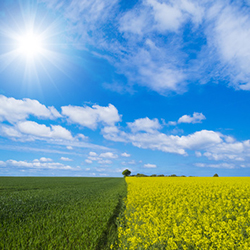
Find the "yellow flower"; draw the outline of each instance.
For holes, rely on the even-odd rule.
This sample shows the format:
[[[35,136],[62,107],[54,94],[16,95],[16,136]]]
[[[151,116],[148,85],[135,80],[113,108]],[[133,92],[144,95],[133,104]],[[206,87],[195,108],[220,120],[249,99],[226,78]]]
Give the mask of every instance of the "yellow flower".
[[[218,249],[250,249],[250,231],[249,227],[250,223],[250,178],[244,177],[230,178],[209,178],[203,177],[197,178],[142,178],[130,177],[125,179],[128,185],[128,194],[125,202],[126,208],[124,215],[124,220],[119,228],[119,245],[121,249]]]

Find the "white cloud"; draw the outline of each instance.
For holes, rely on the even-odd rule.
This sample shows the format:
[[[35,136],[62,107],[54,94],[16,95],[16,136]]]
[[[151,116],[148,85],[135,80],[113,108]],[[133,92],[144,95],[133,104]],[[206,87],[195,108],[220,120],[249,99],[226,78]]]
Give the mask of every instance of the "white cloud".
[[[1,127],[0,125],[0,134],[2,134],[4,136],[15,138],[19,138],[23,137],[22,133],[21,133],[14,127],[10,126],[6,126],[2,125]]]
[[[93,156],[93,157],[97,156],[97,153],[95,152],[89,152],[89,156]]]
[[[100,159],[99,157],[88,156],[88,159],[92,161],[96,161]]]
[[[134,146],[145,149],[158,150],[169,153],[174,153],[186,156],[189,150],[193,151],[198,158],[204,156],[211,160],[216,161],[223,160],[235,162],[242,162],[250,157],[250,140],[240,142],[235,140],[233,137],[221,134],[221,133],[209,130],[201,130],[188,135],[179,136],[177,135],[169,135],[162,133],[157,130],[161,126],[157,126],[158,122],[152,122],[157,120],[152,120],[146,119],[144,124],[139,118],[136,122],[128,124],[131,129],[131,133],[122,131],[117,127],[110,130],[101,130],[105,139],[119,142],[120,141],[133,144]],[[185,121],[193,122],[197,122],[204,116],[198,115],[194,115],[193,117],[185,118]],[[140,129],[140,124],[141,123],[143,128]],[[123,162],[123,165],[129,163]]]
[[[195,151],[195,154],[197,157],[201,157],[202,156],[201,152],[197,151]]]
[[[124,56],[122,62],[118,64],[122,73],[126,75],[131,83],[136,84],[147,87],[163,95],[173,92],[182,93],[186,91],[186,79],[185,72],[179,69],[183,63],[179,60],[179,65],[176,65],[177,58],[172,61],[174,50],[176,53],[175,57],[178,57],[180,53],[176,51],[174,48],[158,47],[155,45],[152,46],[152,42],[146,39],[145,45],[134,52],[130,54]]]
[[[3,161],[0,161],[0,166],[1,166],[5,167],[6,165],[7,164]]]
[[[110,126],[112,127],[105,127],[101,130],[103,135],[105,139],[118,142],[127,142],[126,135],[126,133],[122,131],[121,131],[116,127],[114,126]]]
[[[195,25],[197,25],[202,21],[204,14],[203,8],[192,1],[185,0],[164,2],[155,0],[146,0],[141,3],[136,5],[135,8],[131,9],[124,14],[120,19],[120,25],[119,30],[124,33],[129,32],[134,33],[140,35],[144,35],[150,32],[156,31],[160,33],[171,32],[178,32],[178,31],[185,21],[192,20]]]
[[[154,164],[144,164],[144,167],[147,168],[155,168],[158,167]]]
[[[184,136],[172,135],[167,135],[156,130],[156,128],[159,128],[158,123],[156,122],[145,123],[143,128],[141,130],[148,132],[141,133],[139,124],[142,124],[137,122],[129,124],[132,129],[132,133],[127,133],[120,131],[117,127],[116,134],[113,129],[110,136],[105,130],[102,131],[105,139],[116,141],[124,141],[132,143],[133,145],[137,147],[146,149],[159,150],[164,152],[175,153],[183,155],[187,155],[186,150],[204,150],[212,147],[223,142],[223,135],[217,132],[206,130],[201,130],[189,135]],[[153,121],[149,119],[145,121]],[[150,126],[146,125],[150,123]]]
[[[28,99],[28,98],[21,100],[13,98],[8,98],[2,95],[0,95],[0,121],[5,121],[5,120],[11,123],[14,123],[20,121],[25,120],[31,115],[35,116],[39,118],[48,119],[53,119],[61,117],[61,116],[57,110],[53,107],[48,107],[48,108],[44,105],[40,104],[37,100]]]
[[[24,161],[19,161],[13,160],[11,159],[4,162],[6,166],[11,167],[13,167],[21,169],[25,168],[25,169],[44,170],[79,170],[79,166],[75,168],[68,165],[65,165],[60,163],[48,161],[49,158],[43,158],[48,160],[45,161],[44,162],[42,157],[40,160],[37,160],[37,159],[32,162]]]
[[[153,119],[152,120],[147,117],[145,118],[137,119],[133,122],[128,122],[127,124],[129,128],[130,128],[133,133],[140,131],[144,131],[149,133],[153,133],[158,130],[162,127],[159,122],[157,118]]]
[[[100,156],[102,158],[107,158],[114,159],[118,158],[118,155],[115,154],[111,152],[104,152],[106,153],[101,153]]]
[[[100,164],[112,164],[112,161],[109,159],[117,159],[118,157],[119,156],[111,152],[108,152],[102,153],[99,155],[95,152],[89,152],[89,156],[88,157],[85,161],[85,162],[90,164],[94,162],[92,161],[95,161]]]
[[[121,154],[121,156],[126,157],[130,157],[131,155],[125,152]]]
[[[73,150],[73,148],[74,147],[70,146],[65,147],[69,150]]]
[[[74,161],[72,159],[65,157],[64,157],[59,158],[63,161]]]
[[[54,161],[50,158],[42,157],[40,159],[41,162],[49,162]]]
[[[250,89],[249,53],[250,49],[249,40],[250,18],[245,8],[237,7],[242,6],[240,1],[212,1],[178,0],[174,1],[146,0],[136,2],[133,7],[129,8],[122,13],[118,1],[93,0],[89,2],[85,0],[81,1],[75,0],[69,3],[55,0],[41,0],[54,10],[58,8],[68,22],[69,40],[79,49],[85,49],[96,48],[90,52],[95,55],[106,59],[117,68],[117,73],[125,75],[128,81],[127,87],[119,86],[115,78],[105,85],[112,89],[131,89],[136,84],[147,87],[152,90],[164,95],[170,92],[182,93],[186,91],[190,81],[208,82],[212,78],[216,81],[230,78],[230,84],[236,88],[246,90]],[[82,125],[95,128],[96,124],[91,123]],[[110,36],[110,32],[118,36]],[[114,81],[114,88],[110,87]],[[200,39],[198,45],[196,38]],[[103,52],[98,54],[97,50]],[[121,35],[125,39],[120,39]],[[105,29],[102,28],[105,23]]]
[[[173,121],[169,121],[167,124],[171,126],[176,126],[177,124],[177,122]]]
[[[153,11],[153,15],[156,23],[156,27],[159,31],[163,32],[167,30],[172,31],[178,31],[178,30],[183,22],[185,17],[184,16],[178,6],[172,6],[171,4],[167,4],[163,2],[159,2],[156,0],[147,0],[146,2],[152,7]]]
[[[225,6],[219,5],[215,5],[209,12],[210,23],[212,19],[214,25],[207,30],[208,40],[210,42],[210,46],[214,48],[218,52],[219,59],[222,65],[223,69],[220,73],[225,74],[231,78],[231,84],[238,89],[250,90],[250,72],[249,68],[250,60],[250,45],[248,41],[250,40],[250,18],[248,13],[243,9],[240,10],[236,5],[230,4]]]
[[[153,0],[146,0],[140,2],[123,14],[119,21],[119,30],[128,41],[121,49],[127,53],[121,53],[122,60],[115,63],[120,72],[128,78],[130,84],[138,84],[149,88],[163,95],[173,92],[181,94],[187,90],[189,69],[190,66],[185,66],[184,63],[188,53],[182,53],[182,47],[183,35],[181,29],[186,23],[191,21],[195,29],[201,24],[205,13],[201,3],[197,3],[193,1],[182,0],[178,1],[168,1],[168,2]],[[161,37],[169,33],[175,33],[168,36],[167,40]]]
[[[65,10],[66,18],[71,20],[75,25],[76,26],[75,28],[82,32],[81,36],[88,40],[88,31],[92,30],[93,33],[97,27],[98,26],[106,22],[108,18],[112,15],[113,11],[112,10],[117,3],[119,1],[115,0],[108,1],[98,0],[89,1],[85,0],[80,1],[78,0],[73,0],[67,7]],[[84,31],[85,28],[85,33]]]
[[[82,126],[87,127],[91,129],[96,129],[98,123],[102,123],[106,125],[114,125],[115,123],[120,121],[121,119],[120,115],[118,114],[118,110],[111,104],[108,105],[110,106],[104,107],[97,105],[93,105],[92,108],[87,106],[83,107],[77,106],[70,106],[72,105],[62,107],[62,114],[68,117],[68,121],[72,123],[80,124]]]
[[[102,160],[104,159],[100,160],[97,162],[100,164],[112,164],[112,161],[110,160]]]
[[[77,138],[81,139],[82,140],[87,140],[88,138],[88,137],[84,135],[79,133],[78,135],[77,133]]]
[[[201,167],[215,168],[228,169],[233,169],[237,167],[233,164],[225,163],[213,164],[197,163],[193,165],[196,165],[194,166]]]
[[[135,165],[136,164],[135,160],[132,160],[127,163],[130,165]]]
[[[188,115],[184,115],[178,119],[178,120],[179,125],[181,123],[193,123],[191,124],[197,123],[201,123],[201,121],[206,119],[206,117],[201,113],[194,112],[193,115],[193,116]]]
[[[106,173],[106,169],[102,167],[100,168],[96,168],[95,167],[96,171],[100,172],[104,172],[105,171]]]
[[[51,127],[47,127],[47,126],[43,124],[39,124],[35,122],[31,121],[26,121],[22,122],[19,122],[17,125],[18,130],[22,133],[28,135],[34,136],[40,138],[38,137],[45,138],[59,139],[68,140],[73,140],[73,138],[70,131],[58,125],[51,125]]]
[[[136,161],[134,160],[132,160],[128,162],[123,161],[125,162],[122,162],[122,165],[135,165],[136,163]]]
[[[85,162],[89,164],[92,164],[94,162],[92,160],[88,159],[86,159]]]
[[[139,35],[143,35],[145,29],[149,29],[147,24],[149,24],[148,15],[147,11],[144,9],[135,8],[127,12],[120,18],[119,23],[119,31],[122,33],[132,33]]]

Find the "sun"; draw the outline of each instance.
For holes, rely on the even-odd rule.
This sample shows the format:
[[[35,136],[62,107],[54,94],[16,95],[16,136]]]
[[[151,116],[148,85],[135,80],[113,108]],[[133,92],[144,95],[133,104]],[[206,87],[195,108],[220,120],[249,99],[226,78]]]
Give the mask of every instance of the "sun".
[[[32,32],[27,32],[27,33],[23,35],[18,38],[18,49],[19,53],[28,58],[30,58],[30,59],[42,54],[43,50],[43,40],[41,36],[42,35],[38,35]]]
[[[6,13],[5,23],[0,18],[0,74],[4,71],[11,73],[13,70],[13,77],[21,81],[23,86],[30,88],[37,86],[42,89],[42,84],[50,81],[52,84],[56,85],[54,78],[62,74],[68,76],[68,69],[72,67],[70,62],[71,59],[67,44],[67,33],[65,30],[66,21],[61,19],[61,17],[57,17],[52,13],[46,9],[43,9],[44,6],[36,3],[40,1],[34,1],[34,5],[29,5],[29,1],[16,1],[20,3],[15,10],[15,15],[10,11]],[[23,4],[24,2],[28,4]]]

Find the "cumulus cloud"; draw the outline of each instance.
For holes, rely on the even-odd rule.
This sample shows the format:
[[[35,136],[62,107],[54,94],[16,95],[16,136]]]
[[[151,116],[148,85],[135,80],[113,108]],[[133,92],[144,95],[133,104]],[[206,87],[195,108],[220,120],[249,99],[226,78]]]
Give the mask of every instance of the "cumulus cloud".
[[[201,121],[206,119],[206,117],[201,113],[194,112],[193,115],[193,116],[188,115],[184,115],[178,119],[178,120],[179,125],[181,123],[193,123],[191,124],[197,123],[201,123]]]
[[[13,138],[22,138],[23,136],[23,135],[16,127],[5,125],[0,125],[0,134],[3,136],[5,136]]]
[[[203,130],[192,133],[192,134],[180,136],[176,135],[169,135],[156,131],[154,133],[148,132],[141,133],[140,131],[135,132],[130,133],[122,132],[112,133],[112,137],[104,133],[103,135],[106,139],[116,141],[125,141],[139,148],[163,151],[162,152],[179,154],[185,156],[189,155],[189,151],[194,151],[194,154],[198,157],[205,157],[210,160],[217,161],[221,160],[235,162],[242,162],[247,160],[250,156],[250,144],[249,140],[244,141],[240,142],[229,136],[226,136],[218,132],[213,131],[209,130]],[[123,162],[123,165],[128,163]]]
[[[195,155],[198,157],[201,157],[202,155],[202,153],[198,151],[195,151]]]
[[[74,161],[72,159],[65,157],[64,157],[59,158],[63,161]]]
[[[137,119],[133,122],[128,122],[127,124],[129,128],[130,128],[133,133],[140,131],[144,131],[146,132],[153,133],[157,130],[161,129],[161,126],[157,118],[153,119],[152,120],[147,117],[145,118]]]
[[[93,161],[89,159],[85,159],[85,162],[89,164],[92,164],[93,162]]]
[[[97,156],[97,153],[95,152],[89,152],[89,156],[93,156],[93,157]]]
[[[37,137],[41,137],[48,138],[56,139],[73,140],[73,138],[70,131],[69,131],[61,126],[57,125],[52,125],[49,127],[43,124],[39,124],[35,122],[31,121],[23,121],[25,122],[20,122],[17,124],[17,128],[21,133]]]
[[[142,123],[135,122],[127,125],[131,128],[132,133],[127,133],[119,130],[119,129],[111,131],[111,134],[108,134],[109,130],[107,131],[103,130],[103,135],[105,139],[116,141],[124,141],[132,143],[133,145],[137,147],[146,149],[159,150],[164,152],[175,153],[183,155],[187,155],[186,150],[199,150],[208,148],[220,143],[223,142],[222,134],[213,131],[205,130],[198,131],[192,134],[184,136],[172,135],[168,135],[160,132],[155,128],[161,128],[156,120],[152,120],[146,119],[146,125],[142,125],[141,130],[138,124]],[[140,132],[142,130],[144,133]]]
[[[110,160],[106,160],[102,159],[97,162],[100,164],[111,164],[114,163]]]
[[[12,140],[16,140],[24,142],[27,141],[44,140],[50,143],[55,143],[65,145],[66,143],[68,150],[72,150],[74,147],[67,145],[69,142],[73,145],[77,147],[87,147],[91,148],[96,146],[91,144],[82,142],[79,141],[77,136],[73,137],[70,131],[63,127],[59,125],[55,125],[47,126],[44,124],[39,124],[35,122],[31,121],[23,121],[13,125],[0,125],[0,135],[2,136],[11,138]]]
[[[41,162],[49,162],[54,161],[50,158],[42,157],[40,159]],[[40,161],[38,160],[33,160],[36,161]]]
[[[121,154],[121,156],[126,157],[130,157],[131,155],[125,152]]]
[[[11,159],[4,162],[2,163],[6,166],[14,168],[23,169],[43,170],[78,170],[81,168],[77,167],[72,167],[68,165],[65,165],[61,163],[53,162],[49,160],[43,161],[43,158],[42,158],[39,160],[36,159],[31,162],[27,161],[19,161]]]
[[[154,164],[144,164],[144,167],[147,168],[155,168],[158,167]]]
[[[172,126],[176,126],[177,124],[178,123],[174,121],[170,121],[169,120],[168,125]]]
[[[6,165],[7,164],[3,161],[0,161],[0,166],[5,167]]]
[[[115,123],[120,121],[121,119],[120,115],[118,114],[118,110],[111,104],[110,103],[107,107],[103,107],[98,105],[93,105],[92,107],[84,106],[86,107],[75,106],[71,106],[71,105],[62,107],[62,114],[66,116],[68,121],[71,123],[74,123],[79,124],[84,127],[87,127],[94,130],[97,127],[98,123],[102,123],[106,125],[114,125]]]
[[[109,127],[104,127],[101,131],[105,139],[118,142],[127,142],[126,135],[126,133],[120,130],[115,126],[107,126]]]
[[[14,123],[20,121],[25,120],[31,115],[39,118],[46,119],[55,119],[61,117],[61,116],[57,110],[53,107],[47,107],[43,105],[36,100],[28,99],[28,98],[21,100],[13,98],[8,98],[2,95],[0,95],[0,121],[7,121],[11,123]]]
[[[115,154],[111,152],[104,152],[106,153],[101,153],[99,157],[104,158],[109,158],[114,159],[118,158],[118,155]]]
[[[172,126],[176,126],[177,124],[186,123],[190,123],[194,124],[197,123],[201,123],[203,119],[204,121],[206,118],[202,113],[194,112],[192,116],[188,115],[183,115],[183,116],[179,118],[177,122],[175,121],[170,121],[166,124]]]
[[[111,152],[105,152],[98,155],[96,152],[89,152],[89,156],[88,157],[85,161],[86,163],[91,164],[94,162],[96,162],[100,164],[112,164],[111,158],[112,159],[117,159],[118,157],[118,155]]]

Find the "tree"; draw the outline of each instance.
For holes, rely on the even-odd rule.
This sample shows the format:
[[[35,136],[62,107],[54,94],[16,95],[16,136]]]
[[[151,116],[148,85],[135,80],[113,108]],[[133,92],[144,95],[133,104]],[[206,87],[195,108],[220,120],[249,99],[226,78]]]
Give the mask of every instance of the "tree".
[[[214,175],[213,177],[219,177],[217,173],[215,174]]]
[[[122,174],[125,176],[123,177],[128,176],[131,174],[131,171],[127,169],[122,172]]]
[[[149,177],[147,175],[143,174],[137,173],[136,177]]]

